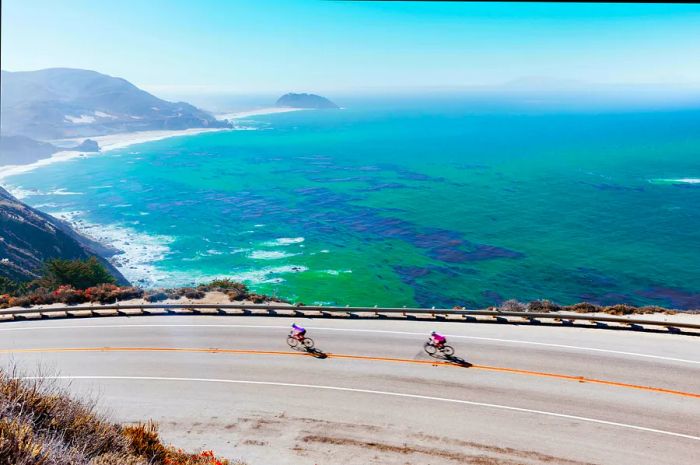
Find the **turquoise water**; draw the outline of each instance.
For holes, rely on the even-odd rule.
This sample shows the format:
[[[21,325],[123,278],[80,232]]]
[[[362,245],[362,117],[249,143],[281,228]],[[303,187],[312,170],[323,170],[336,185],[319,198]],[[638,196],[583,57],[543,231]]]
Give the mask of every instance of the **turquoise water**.
[[[247,281],[255,290],[299,301],[357,305],[486,306],[508,298],[524,300],[546,298],[567,304],[583,300],[604,303],[660,304],[683,308],[700,308],[700,124],[700,111],[657,112],[538,109],[464,100],[433,100],[409,103],[368,100],[348,103],[343,111],[310,111],[254,117],[243,124],[255,130],[204,134],[136,145],[94,157],[59,163],[7,179],[26,202],[74,221],[82,229],[127,251],[114,258],[128,278],[147,286],[182,285],[226,275]]]

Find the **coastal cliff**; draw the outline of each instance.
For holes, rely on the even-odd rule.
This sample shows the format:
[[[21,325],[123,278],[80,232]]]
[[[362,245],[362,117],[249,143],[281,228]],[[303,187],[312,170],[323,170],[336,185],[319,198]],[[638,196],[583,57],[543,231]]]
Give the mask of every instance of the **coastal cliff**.
[[[114,250],[97,243],[79,234],[67,224],[49,215],[32,208],[21,202],[0,186],[0,276],[16,281],[24,281],[37,278],[44,263],[48,260],[56,258],[71,259],[86,259],[94,255],[121,284],[129,284],[125,277],[104,258],[113,254]]]

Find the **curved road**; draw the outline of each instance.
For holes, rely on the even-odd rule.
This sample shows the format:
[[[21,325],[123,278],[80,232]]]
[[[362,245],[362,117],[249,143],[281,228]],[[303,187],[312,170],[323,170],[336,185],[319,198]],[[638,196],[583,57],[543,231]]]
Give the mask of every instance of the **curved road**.
[[[94,396],[121,421],[129,422],[152,418],[160,423],[163,438],[181,447],[213,449],[223,456],[245,459],[250,465],[313,464],[425,464],[448,463],[505,464],[692,464],[700,457],[700,338],[691,336],[605,331],[586,329],[407,321],[300,320],[323,353],[309,354],[291,350],[284,341],[293,319],[279,318],[195,316],[163,316],[3,323],[0,327],[0,355],[4,366],[15,361],[24,372],[55,376],[81,394]],[[421,349],[430,330],[444,332],[465,364],[430,359]]]

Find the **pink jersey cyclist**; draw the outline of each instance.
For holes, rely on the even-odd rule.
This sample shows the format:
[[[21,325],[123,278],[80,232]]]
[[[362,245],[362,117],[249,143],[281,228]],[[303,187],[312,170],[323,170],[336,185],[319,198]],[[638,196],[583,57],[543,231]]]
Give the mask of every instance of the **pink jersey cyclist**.
[[[446,338],[443,336],[433,331],[431,334],[431,340],[436,347],[443,347],[446,342]]]

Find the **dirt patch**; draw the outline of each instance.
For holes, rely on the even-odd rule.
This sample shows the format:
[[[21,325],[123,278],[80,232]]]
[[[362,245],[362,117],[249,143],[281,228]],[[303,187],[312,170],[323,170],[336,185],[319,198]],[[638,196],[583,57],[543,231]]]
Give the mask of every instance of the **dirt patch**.
[[[592,464],[549,455],[535,451],[510,448],[411,431],[403,427],[394,425],[372,425],[363,423],[337,422],[329,420],[290,416],[284,413],[272,414],[255,414],[237,419],[236,436],[245,439],[238,443],[237,449],[246,458],[245,450],[256,456],[254,448],[262,452],[261,445],[269,449],[271,443],[282,454],[289,454],[287,463],[342,464],[401,465],[435,465],[441,463],[455,463],[477,465],[588,465]]]
[[[269,442],[256,440],[250,439],[247,440],[244,440],[241,444],[245,445],[262,446],[267,446]]]
[[[415,455],[421,455],[429,459],[437,459],[476,465],[503,465],[548,464],[585,465],[582,463],[546,455],[534,452],[488,446],[474,443],[463,442],[459,444],[464,451],[451,451],[446,449],[405,443],[399,445],[374,441],[365,441],[347,437],[308,435],[300,439],[305,443],[315,443],[340,447],[347,447],[363,449],[365,453],[369,450],[380,452],[384,454],[408,456],[415,459]],[[468,453],[469,448],[482,453]],[[422,459],[417,462],[422,463]]]

